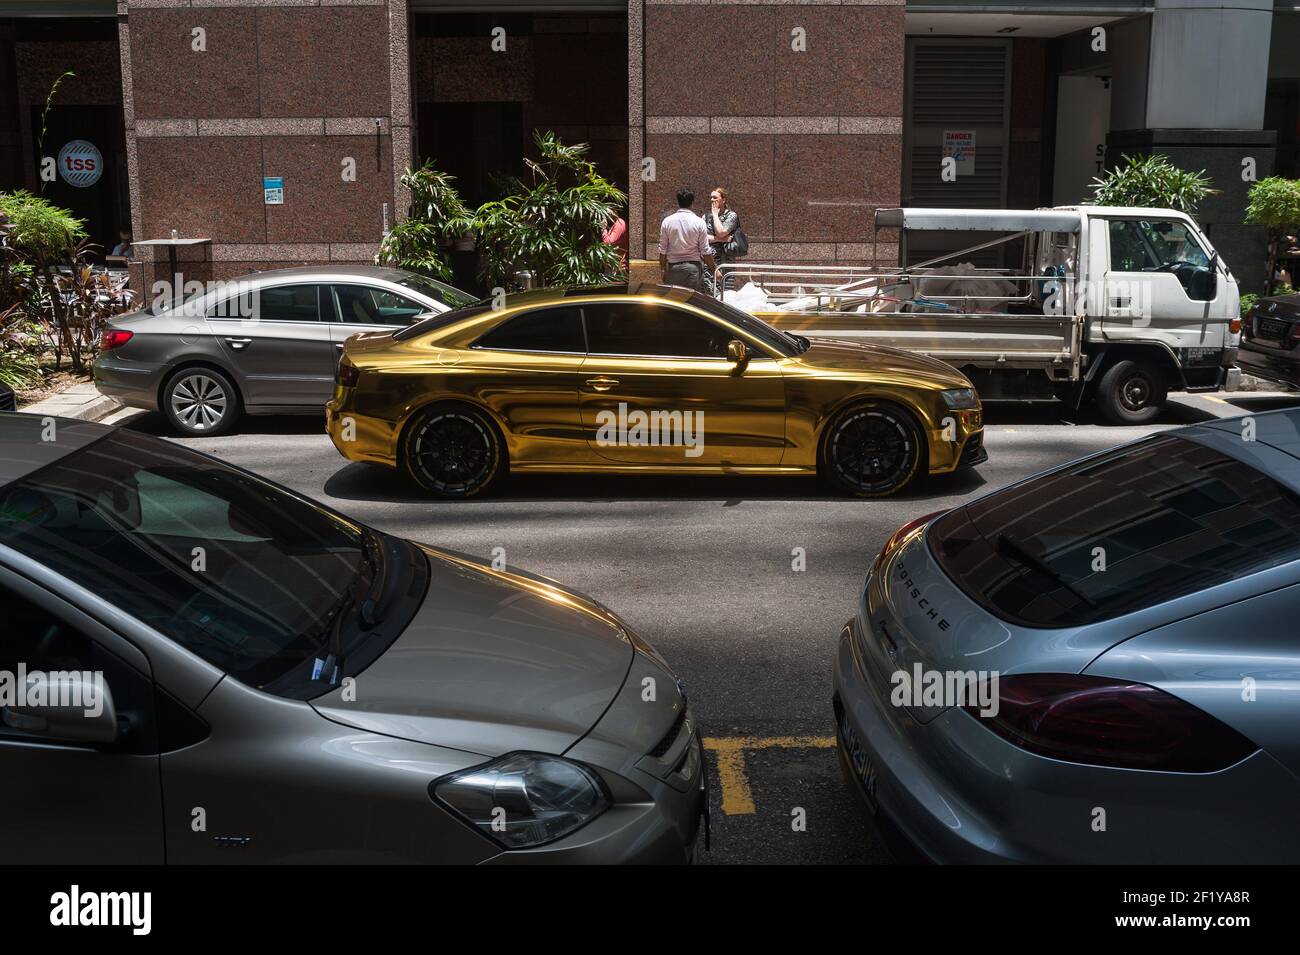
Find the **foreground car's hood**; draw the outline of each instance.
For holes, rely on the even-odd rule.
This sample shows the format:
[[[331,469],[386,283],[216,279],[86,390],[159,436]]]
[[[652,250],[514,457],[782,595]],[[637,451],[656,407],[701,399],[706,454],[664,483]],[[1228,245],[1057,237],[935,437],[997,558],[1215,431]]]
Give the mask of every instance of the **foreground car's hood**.
[[[927,385],[955,388],[971,387],[969,380],[956,369],[940,360],[890,347],[860,342],[811,338],[811,347],[797,358],[800,362],[812,368],[835,373],[858,372],[875,376],[896,376],[900,378],[917,378]]]
[[[405,631],[383,655],[357,677],[354,688],[342,687],[312,702],[318,711],[331,720],[382,734],[493,756],[518,749],[562,754],[597,722],[623,685],[635,652],[629,639],[610,614],[586,598],[544,580],[510,572],[497,572],[457,556],[427,548],[431,574],[425,601]]]

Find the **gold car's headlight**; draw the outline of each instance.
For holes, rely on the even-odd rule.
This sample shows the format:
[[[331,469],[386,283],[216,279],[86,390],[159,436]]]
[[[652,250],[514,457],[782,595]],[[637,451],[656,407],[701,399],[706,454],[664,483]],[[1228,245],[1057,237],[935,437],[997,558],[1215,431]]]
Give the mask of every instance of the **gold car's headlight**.
[[[973,409],[979,406],[977,394],[974,388],[946,389],[940,393],[947,408],[954,410]]]

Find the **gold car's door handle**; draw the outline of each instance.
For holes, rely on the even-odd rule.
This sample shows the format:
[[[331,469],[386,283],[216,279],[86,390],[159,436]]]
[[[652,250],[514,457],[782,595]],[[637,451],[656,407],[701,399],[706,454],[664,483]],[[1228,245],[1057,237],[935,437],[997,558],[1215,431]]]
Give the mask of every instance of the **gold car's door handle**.
[[[618,385],[619,381],[616,379],[601,376],[585,380],[587,385],[596,391],[606,391]]]

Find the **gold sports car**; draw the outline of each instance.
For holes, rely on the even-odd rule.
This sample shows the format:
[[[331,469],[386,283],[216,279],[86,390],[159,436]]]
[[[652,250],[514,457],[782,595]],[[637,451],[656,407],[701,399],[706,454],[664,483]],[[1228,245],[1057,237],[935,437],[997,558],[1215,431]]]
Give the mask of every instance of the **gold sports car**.
[[[804,475],[817,473],[847,493],[871,498],[894,494],[922,473],[942,473],[984,462],[981,402],[967,378],[938,360],[880,346],[805,338],[784,332],[712,298],[677,287],[635,284],[525,292],[433,316],[394,333],[363,333],[348,339],[340,359],[334,396],[327,406],[327,431],[344,458],[401,468],[426,491],[443,498],[479,495],[507,471]]]

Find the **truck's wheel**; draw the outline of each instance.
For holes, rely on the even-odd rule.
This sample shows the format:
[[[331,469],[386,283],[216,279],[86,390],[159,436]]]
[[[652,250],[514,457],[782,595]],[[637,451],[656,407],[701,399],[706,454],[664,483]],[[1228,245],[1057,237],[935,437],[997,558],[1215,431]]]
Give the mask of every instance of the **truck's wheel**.
[[[1167,397],[1167,388],[1161,371],[1154,366],[1129,360],[1121,360],[1108,369],[1103,375],[1098,385],[1095,402],[1103,417],[1114,424],[1129,425],[1149,423],[1157,417]]]

